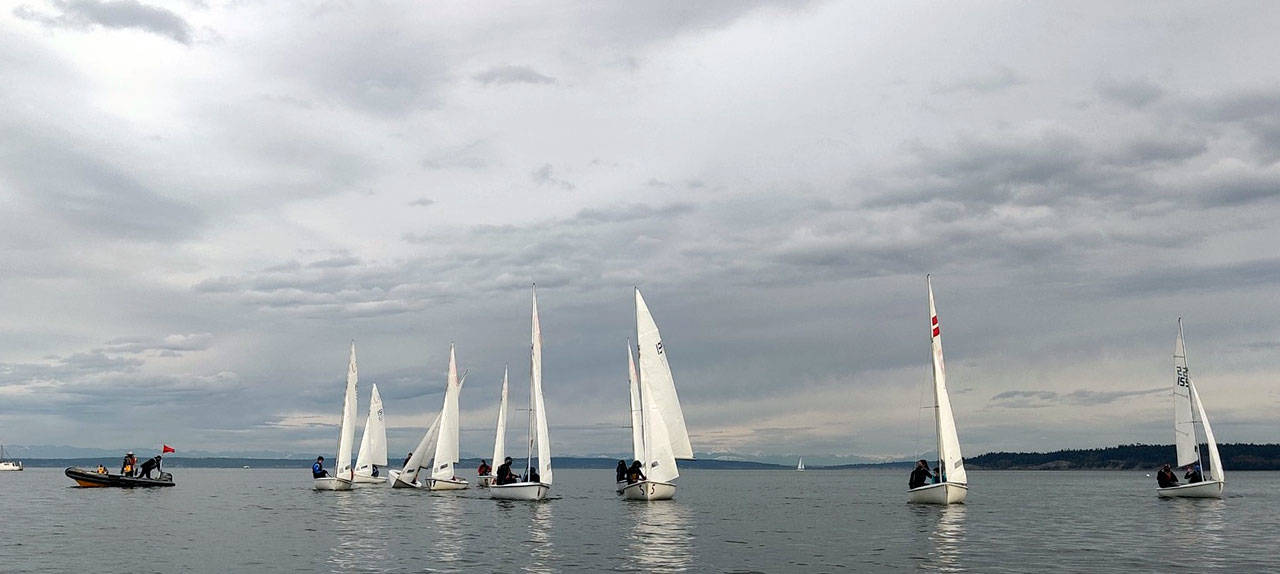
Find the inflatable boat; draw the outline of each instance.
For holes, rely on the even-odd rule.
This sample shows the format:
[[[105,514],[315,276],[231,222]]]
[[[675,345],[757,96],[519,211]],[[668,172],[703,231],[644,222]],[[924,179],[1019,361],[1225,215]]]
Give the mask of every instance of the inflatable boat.
[[[147,487],[159,487],[174,486],[172,475],[167,472],[159,472],[158,478],[132,477],[115,474],[105,474],[92,470],[75,467],[68,467],[65,471],[65,475],[73,480],[81,487],[117,487],[124,488]]]

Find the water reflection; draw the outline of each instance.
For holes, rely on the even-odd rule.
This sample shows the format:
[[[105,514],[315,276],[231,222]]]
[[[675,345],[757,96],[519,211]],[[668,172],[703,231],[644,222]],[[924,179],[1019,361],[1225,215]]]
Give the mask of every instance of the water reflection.
[[[526,543],[530,551],[530,562],[521,569],[526,572],[547,573],[560,571],[558,565],[560,561],[551,538],[554,526],[553,505],[544,500],[539,502],[526,503],[522,506],[528,507],[530,512],[529,521],[529,538]]]
[[[386,528],[379,511],[373,510],[381,506],[380,501],[373,498],[380,492],[373,489],[362,489],[353,491],[316,493],[327,499],[325,503],[333,509],[327,527],[329,535],[333,537],[327,562],[331,571],[339,572],[360,571],[381,571],[389,558]]]
[[[430,523],[429,536],[432,560],[437,561],[447,569],[450,565],[454,565],[466,555],[467,539],[462,522],[465,516],[462,499],[455,491],[444,494],[430,497],[431,511],[426,514]]]
[[[912,505],[912,511],[916,520],[916,531],[929,541],[929,546],[919,565],[921,569],[934,570],[945,572],[960,572],[966,570],[961,562],[961,550],[965,537],[965,517],[966,509],[964,505],[933,506],[929,505]]]
[[[648,503],[639,502],[627,504],[628,516],[632,523],[632,529],[628,541],[628,557],[636,562],[632,565],[642,571],[655,572],[680,572],[689,570],[693,563],[693,532],[691,526],[692,512],[686,507],[675,501]]]
[[[1225,558],[1231,556],[1224,543],[1223,531],[1227,525],[1224,517],[1225,501],[1220,499],[1206,499],[1177,498],[1167,500],[1172,506],[1168,528],[1175,533],[1170,545],[1173,549],[1172,562],[1182,564],[1202,564],[1206,566],[1226,566]]]

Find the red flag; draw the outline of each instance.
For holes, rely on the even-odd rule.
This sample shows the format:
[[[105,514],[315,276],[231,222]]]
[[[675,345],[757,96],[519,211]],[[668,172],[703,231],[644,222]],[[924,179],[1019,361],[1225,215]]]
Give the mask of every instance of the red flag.
[[[162,446],[162,454],[176,452],[174,448],[171,447],[166,444]]]

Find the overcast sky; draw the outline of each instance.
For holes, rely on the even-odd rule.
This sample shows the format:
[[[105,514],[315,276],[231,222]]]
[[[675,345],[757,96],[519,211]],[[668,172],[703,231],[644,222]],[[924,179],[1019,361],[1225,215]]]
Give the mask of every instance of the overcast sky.
[[[372,382],[385,399],[393,458],[412,446],[440,404],[450,340],[469,375],[462,395],[464,456],[490,452],[501,368],[511,365],[513,405],[527,404],[529,284],[537,282],[544,334],[545,390],[555,455],[613,454],[629,450],[625,342],[634,332],[631,286],[640,285],[663,334],[696,452],[784,460],[802,454],[815,462],[918,456],[933,445],[925,274],[932,273],[964,453],[1171,442],[1171,357],[1178,315],[1185,317],[1190,366],[1222,442],[1280,441],[1280,304],[1280,3],[770,2],[525,3],[2,0],[0,14],[0,442],[112,448],[173,444],[183,451],[327,454],[334,450],[349,340],[358,344],[362,419]],[[513,423],[509,449],[525,439]]]

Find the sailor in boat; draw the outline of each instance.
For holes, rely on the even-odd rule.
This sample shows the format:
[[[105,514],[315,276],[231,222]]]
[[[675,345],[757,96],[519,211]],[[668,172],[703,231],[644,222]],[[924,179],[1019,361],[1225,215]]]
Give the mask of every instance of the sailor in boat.
[[[108,472],[106,468],[106,467],[101,464],[99,464],[97,468],[97,472],[104,475],[109,473]]]
[[[371,476],[377,478],[375,477],[379,477],[379,471],[377,466],[375,465],[371,465]]]
[[[133,476],[137,463],[136,457],[132,451],[128,451],[125,456],[122,462],[121,476]]]
[[[909,488],[914,489],[924,486],[935,476],[929,471],[927,461],[923,459],[920,459],[911,473],[909,480]]]
[[[519,481],[519,477],[511,472],[512,457],[506,457],[503,464],[498,467],[495,480],[497,485],[502,485],[514,483]]]
[[[628,468],[624,460],[619,460],[616,469],[616,482],[622,482],[626,480]]]
[[[642,471],[642,463],[636,459],[628,470],[626,479],[629,484],[634,484],[647,479]]]
[[[408,465],[409,461],[412,457],[413,452],[409,452],[406,456],[401,466],[403,467]]]
[[[1204,481],[1199,463],[1196,463],[1185,467],[1187,470],[1184,476],[1188,483],[1196,483]]]
[[[152,479],[152,471],[159,471],[162,459],[162,455],[158,455],[143,462],[139,470],[138,476],[147,478],[148,479]]]
[[[1165,464],[1157,474],[1158,487],[1163,488],[1168,488],[1178,486],[1179,483],[1169,464]]]
[[[537,468],[530,468],[528,479],[528,482],[536,483],[540,482],[540,476],[538,472]]]
[[[483,477],[489,475],[492,469],[491,468],[484,459],[481,459],[480,463],[477,469],[477,476]]]
[[[945,482],[945,475],[941,472],[939,467],[935,466],[933,470],[932,480],[934,484]]]
[[[312,467],[313,479],[323,478],[329,476],[328,472],[323,468],[324,456],[318,456]]]

